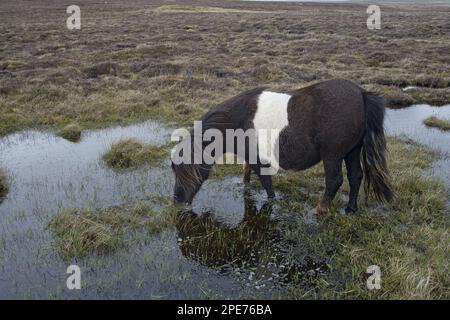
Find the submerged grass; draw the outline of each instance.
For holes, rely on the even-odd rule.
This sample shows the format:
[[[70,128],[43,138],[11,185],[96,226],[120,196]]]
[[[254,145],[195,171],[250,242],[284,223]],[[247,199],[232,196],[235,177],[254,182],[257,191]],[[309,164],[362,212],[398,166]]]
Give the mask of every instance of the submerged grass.
[[[103,254],[112,252],[118,248],[123,246],[127,243],[125,235],[132,231],[141,230],[148,231],[151,235],[160,232],[171,225],[170,223],[172,215],[171,210],[154,210],[151,205],[144,203],[137,203],[129,206],[118,206],[95,208],[84,208],[78,209],[74,208],[61,210],[53,219],[49,225],[56,237],[56,245],[59,252],[64,258],[81,257],[89,253]]]
[[[450,130],[450,120],[442,119],[432,116],[430,116],[424,120],[424,123],[426,126],[438,128],[442,130],[446,131]]]
[[[1,168],[0,169],[0,202],[2,199],[7,194],[8,190],[8,185],[7,181],[6,176]]]
[[[146,164],[154,164],[159,162],[163,158],[168,155],[168,151],[163,146],[153,145],[147,145],[140,142],[135,139],[125,139],[112,144],[110,149],[101,157],[110,167],[122,169],[137,167]]]

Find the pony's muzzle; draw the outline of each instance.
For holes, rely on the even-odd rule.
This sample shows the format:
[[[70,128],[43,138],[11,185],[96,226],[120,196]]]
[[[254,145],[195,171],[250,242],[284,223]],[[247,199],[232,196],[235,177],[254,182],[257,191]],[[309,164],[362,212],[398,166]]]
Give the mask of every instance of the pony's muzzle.
[[[184,197],[179,196],[175,196],[174,195],[173,200],[174,205],[179,206],[190,206],[192,202],[193,201],[186,201],[182,198]]]

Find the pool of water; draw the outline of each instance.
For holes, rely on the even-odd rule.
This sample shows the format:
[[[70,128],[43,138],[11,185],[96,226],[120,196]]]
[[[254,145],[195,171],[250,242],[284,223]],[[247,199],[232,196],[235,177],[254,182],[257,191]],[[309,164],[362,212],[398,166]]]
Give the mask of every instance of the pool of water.
[[[415,105],[410,107],[401,109],[391,109],[387,110],[385,125],[387,134],[389,135],[406,137],[440,152],[441,156],[439,160],[434,163],[432,167],[432,173],[444,180],[446,184],[450,187],[450,132],[441,130],[437,128],[431,128],[424,125],[423,120],[430,116],[435,116],[442,119],[450,120],[450,105],[439,107],[435,107],[427,105]]]
[[[70,142],[45,131],[30,130],[0,138],[0,165],[5,169],[10,186],[9,192],[0,204],[0,298],[256,298],[269,298],[287,282],[293,281],[293,275],[308,275],[298,284],[307,287],[309,278],[327,272],[326,259],[308,256],[307,250],[296,248],[296,255],[303,257],[301,264],[293,264],[288,257],[292,253],[283,234],[277,226],[285,222],[276,204],[266,203],[263,191],[245,190],[240,177],[228,177],[221,181],[211,180],[206,182],[193,205],[192,212],[181,215],[175,226],[158,235],[148,236],[113,254],[98,256],[93,254],[81,259],[63,260],[56,251],[48,223],[60,209],[68,207],[107,206],[150,199],[154,195],[170,195],[173,183],[168,158],[161,166],[119,171],[108,168],[100,159],[111,143],[123,138],[135,138],[147,143],[162,144],[168,140],[172,130],[152,121],[129,126],[84,131],[79,143]],[[437,129],[424,127],[422,120],[430,115],[450,119],[450,106],[436,108],[421,105],[399,110],[387,110],[386,131],[391,135],[403,135],[442,151],[443,157],[434,166],[435,172],[449,181],[450,164],[449,159],[450,134]],[[66,290],[66,269],[69,264],[78,264],[82,271],[82,290]],[[305,227],[312,233],[317,224],[312,215],[305,214]]]
[[[0,298],[161,298],[252,297],[260,287],[276,289],[286,276],[288,268],[284,268],[282,243],[277,234],[271,208],[259,216],[265,198],[264,194],[255,191],[243,198],[244,186],[239,177],[231,177],[220,181],[208,180],[198,195],[191,210],[197,214],[187,214],[178,219],[176,227],[142,241],[137,241],[131,250],[120,250],[112,255],[98,256],[94,255],[81,259],[63,260],[57,253],[48,224],[58,211],[67,207],[101,207],[146,200],[155,195],[171,195],[173,178],[168,159],[160,166],[121,171],[112,170],[103,163],[101,156],[113,142],[123,138],[135,138],[145,143],[162,144],[168,140],[172,130],[150,121],[136,125],[83,132],[80,142],[73,143],[45,131],[30,130],[5,137],[0,140],[0,163],[6,172],[10,187],[8,194],[0,205]],[[80,266],[85,285],[81,291],[68,291],[65,286],[67,266],[73,263]],[[229,253],[219,248],[232,247],[241,232],[252,232],[258,241],[244,243],[239,261],[231,263]],[[252,275],[261,263],[258,256],[272,256],[264,262],[271,265],[256,280]],[[200,239],[203,251],[199,252],[196,239]],[[217,239],[209,237],[211,233],[221,235]],[[268,232],[269,224],[274,231]],[[272,290],[266,290],[269,297]],[[209,255],[215,250],[214,256]]]

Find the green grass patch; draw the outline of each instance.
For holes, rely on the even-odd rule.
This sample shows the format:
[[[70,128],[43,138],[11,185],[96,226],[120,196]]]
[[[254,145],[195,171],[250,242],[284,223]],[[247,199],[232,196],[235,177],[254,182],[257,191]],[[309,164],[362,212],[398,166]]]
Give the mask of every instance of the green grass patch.
[[[427,118],[423,122],[426,126],[438,128],[442,130],[446,131],[450,130],[450,120],[440,119],[436,117],[432,116],[431,116]]]
[[[134,139],[125,139],[112,144],[109,150],[102,157],[105,162],[111,167],[121,169],[132,168],[140,166],[144,164],[155,164],[168,155],[168,151],[162,146],[144,144]]]
[[[152,235],[160,232],[171,225],[172,214],[170,210],[154,210],[152,206],[144,203],[137,203],[130,206],[116,206],[96,208],[66,209],[61,210],[52,220],[49,225],[56,238],[56,245],[59,252],[64,258],[77,257],[82,257],[89,253],[105,254],[110,253],[127,244],[127,234],[140,230],[148,231]]]

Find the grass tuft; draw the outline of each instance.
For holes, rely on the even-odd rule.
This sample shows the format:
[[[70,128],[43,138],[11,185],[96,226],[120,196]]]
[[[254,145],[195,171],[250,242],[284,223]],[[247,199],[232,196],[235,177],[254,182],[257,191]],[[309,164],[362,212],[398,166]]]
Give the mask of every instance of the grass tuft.
[[[72,123],[65,126],[56,133],[59,136],[63,138],[72,142],[76,142],[80,140],[81,136],[81,132],[82,130],[81,126],[76,123]]]
[[[112,144],[110,150],[103,155],[103,159],[110,167],[121,169],[138,167],[144,164],[156,164],[163,158],[168,155],[168,151],[163,147],[155,145],[146,145],[134,139],[125,139]]]
[[[127,239],[126,234],[134,230],[146,230],[152,234],[158,233],[171,226],[172,213],[167,210],[162,210],[156,211],[149,205],[145,203],[137,203],[130,206],[116,206],[96,208],[66,209],[61,210],[53,219],[49,225],[51,229],[56,237],[56,245],[60,253],[64,258],[81,257],[89,253],[105,254],[110,253],[127,243]]]
[[[427,118],[423,122],[426,126],[438,128],[442,130],[446,131],[450,130],[450,120],[442,119],[432,116],[431,116]]]

